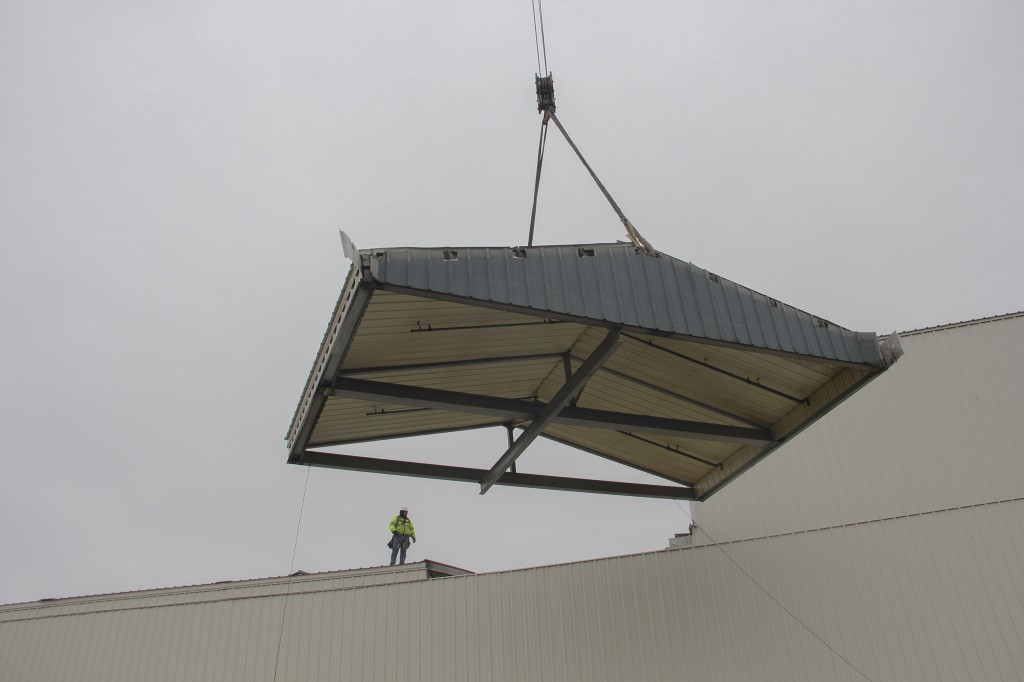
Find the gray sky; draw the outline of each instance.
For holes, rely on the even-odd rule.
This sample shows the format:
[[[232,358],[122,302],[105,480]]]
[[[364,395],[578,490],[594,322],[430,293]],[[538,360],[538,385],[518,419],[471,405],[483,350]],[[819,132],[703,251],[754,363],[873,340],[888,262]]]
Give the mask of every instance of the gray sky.
[[[360,247],[522,244],[526,242],[539,121],[532,92],[536,59],[529,1],[280,2],[3,0],[0,4],[0,584],[0,603],[283,574],[289,570],[306,469],[285,464],[284,435],[346,272],[336,230],[344,228]],[[1024,156],[1023,4],[1015,1],[613,2],[546,0],[548,62],[555,76],[559,116],[632,221],[658,249],[857,331],[891,332],[1020,310]],[[481,498],[476,486],[316,469],[311,472],[295,567],[311,571],[378,565],[387,559],[387,522],[400,504],[409,504],[421,538],[411,553],[480,572],[657,549],[689,522],[674,502],[496,488]],[[620,224],[567,146],[551,129],[539,210],[536,243],[606,242],[624,238]],[[348,453],[455,462],[504,451],[504,429],[345,448]],[[520,459],[520,470],[642,480],[634,472],[540,441]]]

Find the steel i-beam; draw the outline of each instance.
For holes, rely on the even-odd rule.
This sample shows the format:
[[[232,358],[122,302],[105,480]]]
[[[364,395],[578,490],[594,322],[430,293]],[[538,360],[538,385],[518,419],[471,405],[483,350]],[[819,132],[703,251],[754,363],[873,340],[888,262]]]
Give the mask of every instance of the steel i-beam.
[[[588,379],[611,357],[622,342],[619,330],[614,328],[609,330],[602,342],[565,384],[559,390],[554,397],[515,441],[481,480],[481,494],[485,494],[502,475],[505,471],[542,432],[582,388]]]

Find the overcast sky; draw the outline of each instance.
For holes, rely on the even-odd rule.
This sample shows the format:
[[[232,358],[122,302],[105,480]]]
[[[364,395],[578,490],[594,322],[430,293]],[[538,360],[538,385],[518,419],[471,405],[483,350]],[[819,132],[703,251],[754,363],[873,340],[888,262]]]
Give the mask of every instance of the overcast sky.
[[[285,574],[289,570],[307,469],[287,464],[284,435],[347,271],[337,232],[343,228],[360,247],[510,245],[526,243],[539,124],[532,81],[537,65],[529,0],[350,2],[0,0],[0,603]],[[1024,162],[1024,3],[969,0],[781,2],[545,0],[548,63],[554,74],[559,116],[631,220],[656,248],[851,329],[889,333],[1024,309],[1021,264]],[[474,485],[315,469],[310,477],[294,568],[316,572],[386,563],[387,523],[400,505],[409,504],[421,540],[410,553],[479,572],[658,549],[689,520],[673,502],[496,487],[484,497]],[[620,223],[554,129],[548,142],[535,243],[609,242],[624,238]],[[496,429],[341,449],[348,453],[443,461],[502,454],[506,432]],[[521,471],[642,480],[636,473],[539,441],[518,462]]]

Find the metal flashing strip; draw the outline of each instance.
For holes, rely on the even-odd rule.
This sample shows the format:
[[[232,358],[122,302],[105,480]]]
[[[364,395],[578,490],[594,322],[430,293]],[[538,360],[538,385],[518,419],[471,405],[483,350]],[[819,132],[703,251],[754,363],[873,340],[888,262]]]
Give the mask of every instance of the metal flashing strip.
[[[396,460],[382,459],[313,451],[306,451],[297,463],[308,465],[376,473],[479,483],[489,471],[481,469]],[[655,498],[685,500],[696,499],[692,488],[543,475],[507,472],[495,481],[495,485]]]
[[[295,413],[287,438],[291,461],[304,450],[326,401],[326,396],[318,388],[336,375],[358,325],[368,305],[373,292],[372,286],[361,281],[358,268],[353,267],[337,304],[331,324],[326,332],[320,351],[307,380],[302,399]]]

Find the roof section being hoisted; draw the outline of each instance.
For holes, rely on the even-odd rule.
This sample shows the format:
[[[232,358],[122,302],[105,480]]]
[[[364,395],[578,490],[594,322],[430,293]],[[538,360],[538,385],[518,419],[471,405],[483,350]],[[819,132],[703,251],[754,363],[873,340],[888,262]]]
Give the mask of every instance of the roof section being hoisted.
[[[501,248],[394,248],[357,251],[343,234],[346,255],[354,262],[288,432],[289,462],[479,482],[484,493],[494,483],[702,500],[890,366],[901,354],[898,338],[850,331],[666,255],[648,256],[629,243]],[[523,429],[504,454],[494,453],[481,469],[364,458],[310,451],[317,447],[501,425]],[[681,486],[654,486],[515,473],[515,459],[539,435],[656,475]]]

